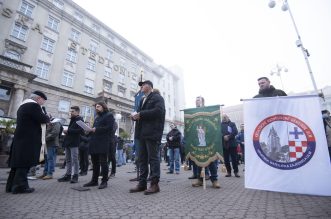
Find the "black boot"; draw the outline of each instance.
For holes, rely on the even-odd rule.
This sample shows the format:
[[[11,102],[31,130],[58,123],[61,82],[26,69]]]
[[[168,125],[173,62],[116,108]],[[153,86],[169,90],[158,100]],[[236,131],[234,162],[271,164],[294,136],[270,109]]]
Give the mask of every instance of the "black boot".
[[[90,181],[90,182],[83,185],[83,187],[89,187],[98,186],[98,182],[96,181]]]
[[[57,182],[67,182],[71,180],[71,176],[70,175],[66,175],[66,174],[57,180],[59,181]]]
[[[72,177],[72,178],[70,182],[71,183],[78,183],[78,174],[74,174]]]
[[[107,181],[103,181],[102,183],[101,181],[100,187],[99,185],[98,189],[103,189],[107,187]]]

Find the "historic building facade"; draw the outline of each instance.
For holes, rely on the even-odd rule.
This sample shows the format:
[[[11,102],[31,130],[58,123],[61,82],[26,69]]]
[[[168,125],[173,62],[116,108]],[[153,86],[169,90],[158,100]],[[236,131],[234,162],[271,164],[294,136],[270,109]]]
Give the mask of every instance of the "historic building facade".
[[[107,102],[109,108],[116,113],[121,129],[130,132],[132,125],[129,116],[133,109],[134,97],[139,88],[138,83],[141,79],[150,80],[154,83],[154,87],[159,89],[165,100],[167,113],[166,118],[166,132],[170,122],[175,122],[179,127],[184,123],[179,109],[184,109],[184,100],[183,77],[180,72],[175,72],[153,62],[153,59],[71,0],[0,0],[0,7],[1,11],[0,20],[1,25],[0,42],[0,116],[16,117],[16,112],[22,100],[30,95],[33,90],[42,90],[48,97],[46,104],[47,111],[55,117],[61,118],[68,123],[70,106],[78,105],[81,109],[81,114],[85,120],[90,120],[93,115],[93,104],[100,100]]]

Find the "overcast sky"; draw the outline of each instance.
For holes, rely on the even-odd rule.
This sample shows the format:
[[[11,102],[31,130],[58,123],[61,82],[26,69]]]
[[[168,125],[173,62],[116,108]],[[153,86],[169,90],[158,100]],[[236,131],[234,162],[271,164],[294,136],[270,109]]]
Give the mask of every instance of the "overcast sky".
[[[186,107],[193,107],[195,103],[195,96],[202,95],[206,100],[206,105],[223,104],[227,106],[239,104],[241,98],[250,98],[258,92],[258,88],[256,79],[261,76],[268,76],[274,86],[281,89],[282,85],[278,76],[270,76],[271,69],[275,67],[277,63],[288,68],[288,72],[281,72],[285,92],[300,92],[314,89],[311,80],[301,49],[296,47],[297,36],[288,12],[282,12],[280,0],[274,9],[268,8],[268,0],[103,0],[73,0],[78,4],[151,57],[155,63],[168,67],[177,65],[183,69],[186,100]],[[319,89],[331,84],[331,0],[288,0],[303,43],[311,55],[309,59],[316,82]]]

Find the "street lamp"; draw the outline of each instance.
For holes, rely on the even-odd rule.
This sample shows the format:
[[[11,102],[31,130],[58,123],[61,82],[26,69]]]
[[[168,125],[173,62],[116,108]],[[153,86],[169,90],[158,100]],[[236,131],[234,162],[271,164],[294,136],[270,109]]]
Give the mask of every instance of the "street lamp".
[[[123,116],[119,113],[116,113],[115,115],[115,119],[117,123],[118,127],[116,131],[116,135],[119,136],[120,121],[122,117]]]
[[[284,90],[284,86],[282,81],[281,74],[282,70],[284,72],[288,72],[288,69],[286,67],[282,66],[281,66],[277,64],[275,68],[271,69],[270,76],[271,74],[271,76],[275,74],[280,77],[281,85],[282,85],[282,89]]]
[[[297,27],[287,0],[282,0],[283,4],[282,3],[281,9],[284,11],[289,11],[290,17],[294,26],[298,39],[297,38],[296,45],[298,47],[300,47],[305,59],[308,69],[311,79],[311,80],[313,84],[314,90],[318,95],[318,91],[317,87],[313,74],[308,58],[310,55],[308,51],[303,45],[301,38],[299,34],[298,29]],[[269,0],[269,2],[268,4],[270,8],[274,8],[276,4],[276,1],[274,0]]]

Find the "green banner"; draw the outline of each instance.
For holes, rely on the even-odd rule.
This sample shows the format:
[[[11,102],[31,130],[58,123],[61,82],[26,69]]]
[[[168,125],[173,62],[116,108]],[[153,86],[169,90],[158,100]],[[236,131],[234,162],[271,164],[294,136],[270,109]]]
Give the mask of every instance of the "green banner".
[[[184,110],[184,122],[185,126],[184,131],[185,141],[186,143],[185,148],[186,158],[189,158],[196,163],[199,167],[206,167],[212,162],[218,159],[223,160],[223,156],[221,137],[220,109],[219,104],[215,106],[210,106],[197,108],[187,109]]]

